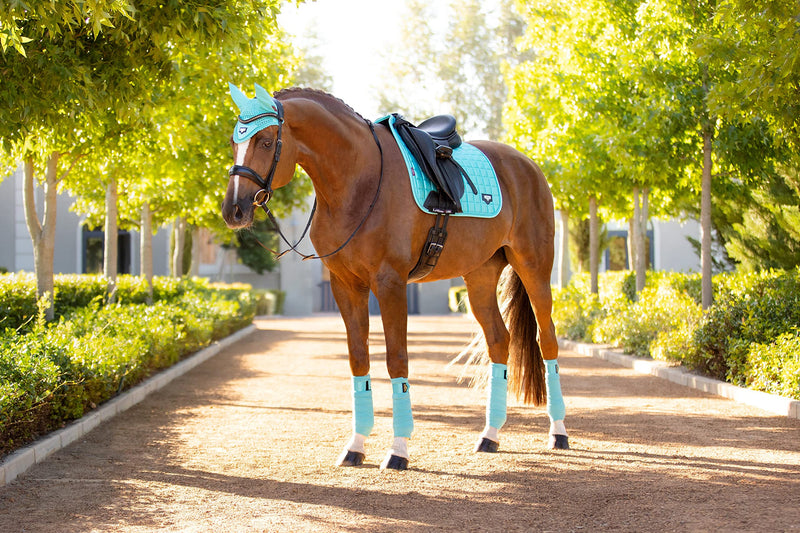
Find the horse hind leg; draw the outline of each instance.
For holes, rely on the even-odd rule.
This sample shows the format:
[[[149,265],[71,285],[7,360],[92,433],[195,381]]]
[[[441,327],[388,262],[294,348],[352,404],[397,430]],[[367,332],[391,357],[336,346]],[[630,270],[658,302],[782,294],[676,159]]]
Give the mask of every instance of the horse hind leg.
[[[507,419],[507,404],[508,374],[507,367],[510,337],[499,309],[496,292],[499,276],[506,264],[503,254],[499,252],[487,264],[464,277],[468,292],[472,312],[482,328],[486,345],[485,349],[490,361],[488,375],[486,422],[484,430],[481,434],[475,449],[476,452],[496,452],[499,447],[499,431]]]
[[[517,353],[517,371],[514,376],[514,387],[527,403],[538,405],[546,398],[547,412],[550,419],[549,448],[568,449],[568,438],[564,422],[566,412],[561,388],[558,364],[558,344],[551,316],[552,308],[552,297],[549,274],[550,268],[538,268],[523,261],[511,251],[506,251],[513,271],[505,282],[505,292],[512,297],[508,307],[507,316],[512,335],[512,354]]]

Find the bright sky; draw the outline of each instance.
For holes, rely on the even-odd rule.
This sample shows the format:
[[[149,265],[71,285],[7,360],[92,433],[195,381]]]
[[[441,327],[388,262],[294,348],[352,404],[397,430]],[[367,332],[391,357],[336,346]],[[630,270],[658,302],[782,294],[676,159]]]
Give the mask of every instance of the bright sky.
[[[377,119],[378,107],[374,91],[381,81],[382,57],[398,37],[401,17],[405,6],[405,0],[317,0],[304,2],[298,7],[288,3],[283,6],[279,21],[284,30],[301,40],[315,32],[323,48],[316,52],[326,59],[324,66],[333,79],[332,94],[341,99],[366,118]]]

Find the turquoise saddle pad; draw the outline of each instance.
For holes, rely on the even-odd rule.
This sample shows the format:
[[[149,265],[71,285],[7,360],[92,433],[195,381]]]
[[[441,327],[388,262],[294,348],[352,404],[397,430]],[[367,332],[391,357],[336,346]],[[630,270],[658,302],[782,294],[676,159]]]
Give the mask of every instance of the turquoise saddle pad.
[[[463,212],[459,213],[453,213],[452,216],[462,216],[484,218],[492,218],[498,215],[502,207],[502,197],[496,173],[487,157],[476,147],[467,143],[462,143],[459,147],[453,150],[452,156],[464,170],[477,188],[478,194],[474,194],[470,186],[465,183],[465,191],[460,200]],[[395,117],[390,115],[375,122],[379,122],[388,118],[388,123],[405,161],[409,174],[411,187],[417,206],[426,213],[432,213],[424,207],[424,203],[430,192],[435,191],[435,186],[423,173],[419,165],[405,145],[394,127]]]

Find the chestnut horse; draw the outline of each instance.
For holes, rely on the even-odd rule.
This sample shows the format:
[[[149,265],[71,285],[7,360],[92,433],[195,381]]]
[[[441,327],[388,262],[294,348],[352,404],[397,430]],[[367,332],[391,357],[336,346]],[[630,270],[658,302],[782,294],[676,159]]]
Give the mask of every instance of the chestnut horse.
[[[342,101],[321,91],[293,88],[277,92],[273,97],[256,84],[256,98],[249,98],[231,84],[231,95],[241,112],[231,141],[234,161],[222,209],[223,218],[231,229],[247,228],[253,221],[255,207],[264,206],[275,188],[286,185],[294,175],[295,165],[300,165],[312,180],[318,204],[309,233],[316,252],[330,271],[331,288],[345,324],[353,389],[353,435],[337,463],[355,467],[365,460],[365,441],[374,423],[368,342],[370,290],[377,296],[385,335],[388,371],[392,384],[394,441],[381,468],[406,469],[409,457],[407,443],[413,429],[408,376],[406,287],[435,216],[424,212],[415,205],[404,160],[388,126],[368,122]],[[539,167],[519,151],[498,142],[482,141],[471,143],[486,155],[498,177],[503,198],[502,211],[494,218],[451,217],[447,226],[448,240],[435,267],[421,282],[464,277],[472,312],[483,330],[490,365],[485,427],[475,451],[497,451],[499,442],[498,431],[506,419],[507,386],[527,403],[538,405],[546,399],[550,421],[550,448],[568,448],[557,362],[558,348],[553,322],[550,278],[554,253],[554,209],[550,189]],[[510,302],[506,311],[507,327],[498,306],[497,287],[502,272],[509,264],[512,270],[504,283]]]

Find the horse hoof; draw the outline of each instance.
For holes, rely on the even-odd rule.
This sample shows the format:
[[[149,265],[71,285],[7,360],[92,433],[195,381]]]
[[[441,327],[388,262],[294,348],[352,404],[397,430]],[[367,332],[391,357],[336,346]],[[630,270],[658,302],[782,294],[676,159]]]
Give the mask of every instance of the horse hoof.
[[[550,437],[549,448],[554,449],[562,449],[566,450],[569,449],[568,439],[568,435],[551,435]]]
[[[361,466],[363,463],[365,458],[365,454],[357,451],[346,450],[345,453],[343,453],[338,462],[338,466]]]
[[[499,442],[494,441],[484,437],[480,441],[476,447],[474,452],[480,452],[497,453],[499,446]]]
[[[407,458],[395,455],[389,455],[386,459],[381,465],[381,470],[389,469],[394,470],[407,470],[409,461]]]

